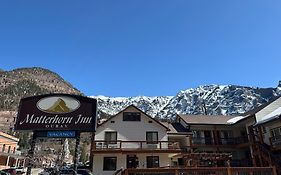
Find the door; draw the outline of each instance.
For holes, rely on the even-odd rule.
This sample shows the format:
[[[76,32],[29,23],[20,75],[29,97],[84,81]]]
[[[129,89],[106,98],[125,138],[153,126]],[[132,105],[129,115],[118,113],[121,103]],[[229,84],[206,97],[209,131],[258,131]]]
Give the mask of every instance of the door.
[[[222,144],[221,133],[219,130],[216,130],[217,140],[217,144],[220,145]]]
[[[178,165],[180,166],[184,166],[184,162],[183,158],[178,158]]]
[[[138,157],[135,155],[127,155],[127,168],[137,168],[139,163],[138,161]]]
[[[212,144],[212,140],[211,131],[209,131],[205,130],[204,132],[205,144],[210,145]]]

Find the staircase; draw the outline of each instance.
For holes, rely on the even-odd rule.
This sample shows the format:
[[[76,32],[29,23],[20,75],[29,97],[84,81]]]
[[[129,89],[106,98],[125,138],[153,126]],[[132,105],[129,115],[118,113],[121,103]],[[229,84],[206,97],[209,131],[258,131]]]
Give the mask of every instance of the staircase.
[[[123,168],[117,170],[112,174],[115,175],[122,175]]]
[[[256,146],[259,152],[260,152],[263,159],[264,160],[269,164],[267,165],[271,165],[275,166],[278,173],[279,174],[281,175],[281,156],[279,152],[279,154],[273,153],[268,145],[263,143],[257,142],[256,142],[255,146]]]

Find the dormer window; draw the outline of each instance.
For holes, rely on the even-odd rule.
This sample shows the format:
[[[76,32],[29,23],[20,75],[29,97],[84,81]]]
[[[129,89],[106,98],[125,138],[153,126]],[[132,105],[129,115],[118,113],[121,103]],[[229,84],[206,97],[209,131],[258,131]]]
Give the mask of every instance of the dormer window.
[[[123,121],[141,121],[141,113],[139,112],[123,112]]]

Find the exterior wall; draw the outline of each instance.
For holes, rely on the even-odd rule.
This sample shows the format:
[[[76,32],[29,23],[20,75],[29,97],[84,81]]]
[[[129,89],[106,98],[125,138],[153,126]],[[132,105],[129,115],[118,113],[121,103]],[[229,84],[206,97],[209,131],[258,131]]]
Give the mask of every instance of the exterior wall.
[[[97,175],[111,175],[116,171],[103,171],[103,165],[104,157],[117,157],[117,163],[116,170],[122,169],[126,169],[127,159],[126,161],[127,154],[113,154],[115,155],[109,154],[96,154],[94,157],[94,174]],[[170,160],[169,155],[168,153],[150,154],[151,153],[147,154],[141,153],[143,154],[135,154],[138,158],[139,163],[139,167],[137,168],[147,168],[146,157],[149,156],[159,156],[159,166],[162,167],[169,166],[170,164]]]
[[[270,137],[272,137],[270,130],[276,128],[281,127],[281,122],[280,120],[276,120],[271,122],[270,122],[263,125],[265,127],[266,131],[267,132],[263,133],[264,142],[269,145],[270,145]]]
[[[154,131],[158,132],[158,141],[168,141],[167,129],[158,123],[148,117],[143,113],[141,113],[141,121],[123,121],[123,112],[141,112],[135,108],[131,106],[114,117],[102,125],[97,128],[95,136],[95,140],[98,142],[99,141],[105,140],[105,132],[109,131],[113,131],[117,132],[117,140],[126,141],[144,141],[143,146],[145,146],[146,136],[146,131]],[[95,154],[93,162],[94,164],[94,174],[101,175],[111,175],[116,171],[103,171],[103,165],[104,157],[117,157],[117,161],[116,170],[118,170],[122,168],[125,169],[127,168],[127,154],[116,153],[112,154],[111,152],[107,154]],[[146,168],[146,156],[159,156],[159,166],[169,166],[169,160],[168,153],[156,153],[158,154],[150,153],[132,153],[128,155],[137,155],[139,163],[139,168]],[[140,143],[130,143],[122,142],[122,148],[138,148]],[[162,148],[168,148],[168,144],[161,144]]]
[[[112,157],[116,156],[117,158],[117,163],[116,168],[117,170],[122,168],[126,168],[126,155],[124,154],[113,154],[115,155],[109,154],[97,154],[95,155],[94,156],[94,171],[93,171],[95,175],[111,175],[116,171],[103,171],[103,165],[104,157]]]
[[[157,131],[158,133],[158,140],[161,141],[168,141],[167,132],[165,128],[159,124],[145,116],[142,112],[141,115],[141,121],[123,121],[123,111],[122,113],[108,121],[104,124],[97,128],[95,136],[95,140],[104,140],[104,133],[107,131],[117,131],[117,140],[128,141],[146,141],[146,132],[149,131]],[[133,107],[129,107],[125,112],[139,112],[138,110]],[[134,146],[132,145],[128,145],[128,147]],[[111,121],[115,121],[112,124]],[[150,124],[149,121],[153,121]]]
[[[1,152],[8,153],[16,153],[13,151],[17,149],[17,141],[14,141],[10,139],[4,137],[0,135],[0,154]],[[4,144],[5,146],[4,151],[3,148]],[[10,150],[9,152],[9,148],[10,146]]]

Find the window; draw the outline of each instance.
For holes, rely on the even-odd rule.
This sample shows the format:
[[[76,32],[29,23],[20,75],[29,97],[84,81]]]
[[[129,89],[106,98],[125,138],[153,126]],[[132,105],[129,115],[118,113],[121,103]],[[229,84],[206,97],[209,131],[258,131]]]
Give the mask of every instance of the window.
[[[141,113],[139,112],[124,112],[123,115],[123,121],[141,121]]]
[[[116,144],[117,142],[117,132],[113,132],[115,131],[111,132],[105,132],[105,141],[108,143],[112,144]]]
[[[263,134],[267,132],[266,127],[264,126],[262,126],[262,132]]]
[[[229,130],[223,130],[221,131],[222,135],[222,138],[226,139],[231,138],[233,138],[233,131]]]
[[[197,130],[193,130],[195,131],[192,131],[193,135],[193,137],[197,138],[201,138],[201,132]]]
[[[158,140],[158,132],[153,132],[155,131],[151,132],[146,132],[146,138],[147,144],[157,144]]]
[[[272,137],[280,137],[281,135],[281,127],[279,127],[277,128],[271,129],[271,133]]]
[[[11,150],[11,146],[9,146],[8,148],[8,152],[9,154]]]
[[[159,167],[159,156],[147,156],[147,168],[154,168]]]
[[[118,157],[104,157],[103,168],[103,170],[108,171],[114,171],[116,170],[117,158]]]
[[[3,144],[2,148],[2,152],[5,152],[5,146],[7,145]]]

